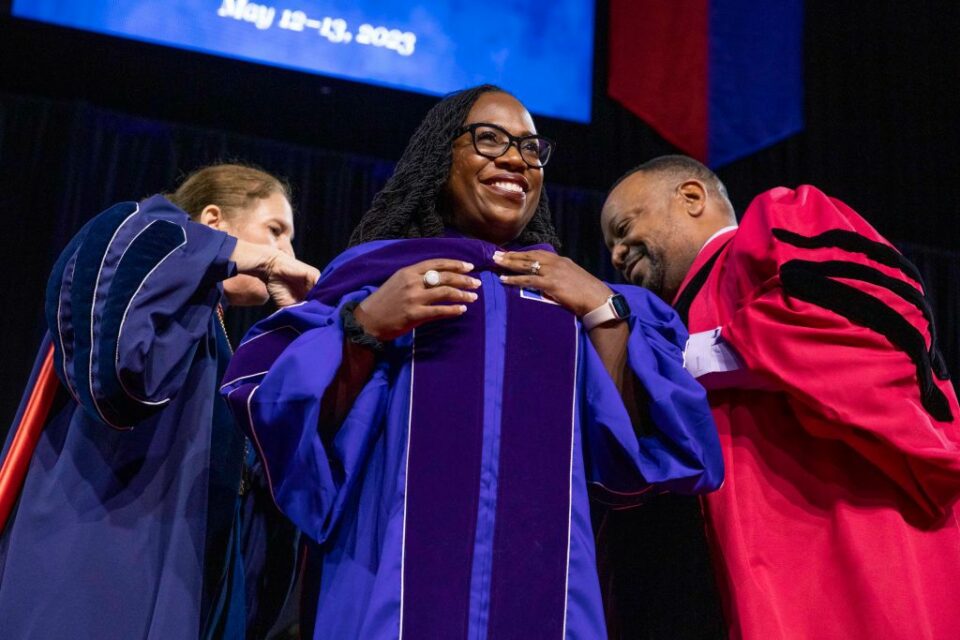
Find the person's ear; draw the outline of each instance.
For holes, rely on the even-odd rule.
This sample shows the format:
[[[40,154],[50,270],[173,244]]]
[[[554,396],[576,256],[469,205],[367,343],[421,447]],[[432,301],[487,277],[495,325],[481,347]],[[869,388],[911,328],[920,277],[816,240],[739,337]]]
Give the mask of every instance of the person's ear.
[[[705,210],[707,199],[707,190],[705,185],[701,181],[694,179],[689,179],[681,183],[677,188],[677,194],[681,201],[683,207],[687,214],[695,218],[701,216]]]
[[[224,223],[224,218],[222,210],[216,205],[211,204],[206,206],[201,212],[197,222],[221,230]]]

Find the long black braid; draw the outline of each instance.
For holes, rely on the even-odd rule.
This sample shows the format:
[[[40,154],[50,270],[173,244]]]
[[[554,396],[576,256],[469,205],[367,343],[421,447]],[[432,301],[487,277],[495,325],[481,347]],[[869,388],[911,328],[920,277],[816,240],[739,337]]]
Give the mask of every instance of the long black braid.
[[[350,246],[379,239],[415,238],[440,236],[448,221],[438,207],[449,175],[452,156],[452,141],[457,129],[463,125],[470,110],[480,95],[489,92],[506,92],[493,85],[485,84],[450,94],[429,111],[411,138],[391,177],[375,197],[370,208],[363,216],[351,235]],[[560,242],[551,220],[546,191],[543,187],[535,213],[517,240],[522,245],[548,243],[559,249]]]

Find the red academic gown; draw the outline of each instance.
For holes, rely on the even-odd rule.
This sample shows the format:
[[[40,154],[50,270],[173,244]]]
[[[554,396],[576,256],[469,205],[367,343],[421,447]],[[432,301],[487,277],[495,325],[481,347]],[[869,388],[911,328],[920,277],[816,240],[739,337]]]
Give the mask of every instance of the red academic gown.
[[[704,497],[705,517],[731,638],[774,639],[960,639],[960,527],[954,502],[960,493],[960,410],[939,355],[919,279],[905,260],[858,213],[814,188],[805,185],[795,191],[779,187],[758,197],[747,210],[740,227],[711,240],[701,251],[675,301],[678,309],[697,287],[697,273],[708,274],[689,306],[690,334],[721,328],[721,339],[740,356],[740,370],[704,376],[724,453],[726,480],[721,489]]]

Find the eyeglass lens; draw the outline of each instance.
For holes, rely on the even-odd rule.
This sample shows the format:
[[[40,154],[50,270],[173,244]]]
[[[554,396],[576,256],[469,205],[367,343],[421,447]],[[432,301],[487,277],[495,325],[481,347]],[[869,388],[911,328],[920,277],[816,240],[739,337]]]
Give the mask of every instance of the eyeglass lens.
[[[479,126],[474,131],[474,141],[478,152],[489,157],[498,157],[506,153],[511,142],[510,138],[506,132],[498,128],[490,126]],[[551,146],[548,140],[535,136],[522,138],[519,142],[520,153],[527,163],[535,167],[541,167],[546,164],[551,152]]]

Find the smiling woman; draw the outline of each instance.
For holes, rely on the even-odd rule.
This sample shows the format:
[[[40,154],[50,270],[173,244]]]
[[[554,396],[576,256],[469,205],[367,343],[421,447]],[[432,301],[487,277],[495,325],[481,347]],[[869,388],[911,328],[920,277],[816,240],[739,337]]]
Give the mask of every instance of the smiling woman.
[[[393,175],[377,196],[353,233],[351,244],[383,239],[442,236],[446,227],[455,226],[451,187],[456,180],[454,175],[462,172],[460,165],[454,161],[455,149],[460,149],[459,159],[469,161],[472,154],[476,156],[475,161],[487,165],[491,158],[469,153],[471,136],[467,135],[467,123],[481,122],[481,113],[475,112],[491,100],[490,106],[513,111],[512,119],[524,121],[514,133],[535,131],[530,115],[519,101],[493,85],[482,85],[450,95],[427,115],[411,139]],[[524,199],[523,216],[518,216],[516,222],[517,234],[510,238],[521,244],[547,243],[558,247],[559,240],[551,223],[546,193],[542,190],[543,170],[525,167],[531,171],[504,171],[514,178],[528,180],[528,191]],[[529,193],[529,181],[536,174],[537,192]]]
[[[553,143],[537,135],[530,115],[516,99],[506,93],[490,92],[479,97],[467,116],[468,125],[459,129],[453,145],[453,160],[445,191],[446,216],[452,225],[469,236],[486,239],[496,244],[504,244],[518,237],[535,213],[543,191],[543,167],[549,159]]]
[[[255,327],[239,348],[225,379],[224,391],[237,417],[252,436],[268,472],[272,494],[279,508],[324,549],[321,574],[314,637],[359,638],[606,638],[590,520],[588,484],[608,503],[634,504],[650,491],[703,492],[717,487],[722,476],[718,444],[702,389],[683,371],[680,350],[686,335],[673,312],[645,291],[628,286],[614,315],[604,315],[612,289],[559,255],[542,181],[554,144],[538,134],[528,110],[514,97],[489,84],[453,94],[434,107],[414,134],[393,175],[353,234],[354,246],[333,262],[305,304],[282,311]],[[634,430],[635,397],[649,398],[644,436]],[[623,388],[639,392],[625,404]]]

